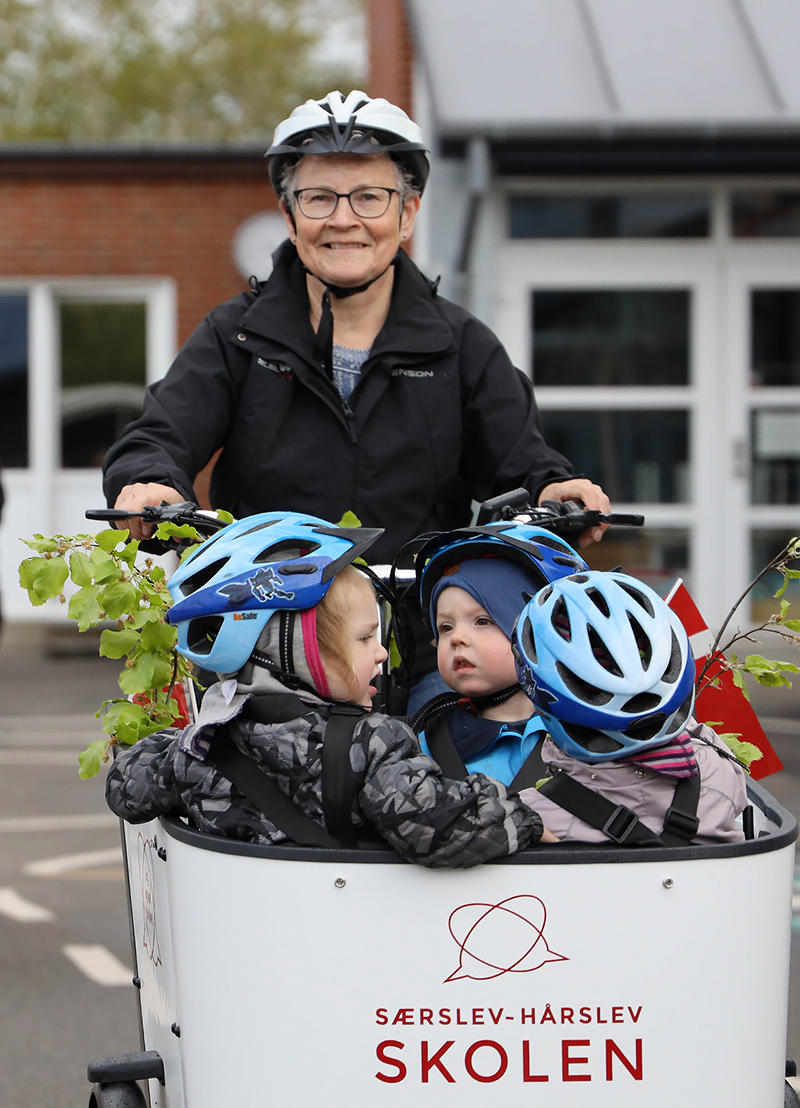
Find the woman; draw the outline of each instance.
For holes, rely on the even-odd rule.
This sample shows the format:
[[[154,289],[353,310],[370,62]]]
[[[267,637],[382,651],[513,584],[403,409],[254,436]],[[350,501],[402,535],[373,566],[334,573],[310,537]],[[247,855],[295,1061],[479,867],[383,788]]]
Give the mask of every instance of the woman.
[[[213,310],[184,344],[166,378],[149,389],[142,417],[128,427],[105,461],[105,490],[110,503],[137,512],[146,504],[193,498],[192,480],[221,447],[211,480],[211,502],[240,516],[286,507],[336,520],[351,509],[365,525],[386,529],[373,554],[377,562],[389,562],[404,542],[424,531],[451,529],[468,523],[471,504],[524,484],[535,499],[581,499],[589,508],[609,509],[601,488],[574,476],[568,461],[545,445],[530,383],[511,363],[497,338],[469,313],[443,299],[399,247],[411,234],[430,166],[420,130],[399,107],[356,91],[344,98],[338,92],[301,106],[277,128],[267,159],[290,237],[276,252],[270,279]],[[130,520],[133,537],[148,537],[152,528]],[[582,541],[598,540],[603,528],[594,528]]]

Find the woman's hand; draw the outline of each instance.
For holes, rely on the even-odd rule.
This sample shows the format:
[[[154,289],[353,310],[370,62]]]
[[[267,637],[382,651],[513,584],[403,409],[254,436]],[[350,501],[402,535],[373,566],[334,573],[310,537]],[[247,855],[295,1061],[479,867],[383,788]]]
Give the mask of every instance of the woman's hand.
[[[539,506],[545,499],[562,503],[566,501],[575,501],[583,504],[587,509],[598,510],[604,514],[610,511],[610,501],[600,486],[584,478],[575,478],[563,481],[551,483],[542,490],[539,497]],[[609,524],[602,524],[595,527],[587,528],[581,535],[577,544],[582,547],[601,540],[603,533]]]
[[[539,841],[543,843],[553,843],[558,842],[561,840],[551,832],[544,827],[541,838]]]
[[[158,506],[164,501],[171,504],[181,502],[185,497],[172,487],[156,483],[137,483],[123,487],[113,507],[139,513],[147,506]],[[135,517],[130,519],[116,521],[115,526],[121,529],[129,529],[131,538],[141,540],[151,538],[156,525]]]

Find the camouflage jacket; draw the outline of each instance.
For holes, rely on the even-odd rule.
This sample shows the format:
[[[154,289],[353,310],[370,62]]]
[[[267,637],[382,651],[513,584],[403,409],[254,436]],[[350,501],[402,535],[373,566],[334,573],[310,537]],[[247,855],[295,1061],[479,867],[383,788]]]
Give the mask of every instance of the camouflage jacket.
[[[404,858],[429,867],[467,867],[510,854],[539,840],[543,830],[540,816],[491,778],[476,773],[459,782],[445,778],[437,764],[421,752],[415,734],[401,721],[378,714],[367,714],[354,728],[349,764],[357,782],[352,818],[356,828],[369,824]],[[134,824],[172,813],[188,816],[200,830],[253,843],[278,843],[287,839],[255,806],[213,767],[181,747],[180,733],[170,729],[145,738],[118,754],[109,771],[106,786],[107,802],[114,813]],[[263,723],[242,714],[229,725],[230,738],[309,816],[324,827],[321,791],[322,748],[327,720],[324,705],[284,722]]]

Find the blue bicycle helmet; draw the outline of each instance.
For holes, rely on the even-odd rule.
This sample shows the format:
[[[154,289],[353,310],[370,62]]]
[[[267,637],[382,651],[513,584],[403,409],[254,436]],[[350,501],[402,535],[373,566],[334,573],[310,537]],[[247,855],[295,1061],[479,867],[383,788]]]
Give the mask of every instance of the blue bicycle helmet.
[[[548,530],[527,524],[508,522],[499,522],[439,534],[430,539],[421,549],[416,558],[416,576],[422,610],[431,627],[435,627],[435,614],[430,611],[433,590],[448,568],[468,559],[495,556],[516,563],[541,587],[564,576],[589,569],[586,563],[568,543]]]
[[[592,763],[621,759],[663,744],[680,734],[694,704],[695,666],[686,631],[678,617],[651,588],[622,573],[593,571],[567,577],[540,591],[521,612],[511,641],[521,685],[542,717],[554,742],[566,753],[583,762]]]
[[[338,528],[319,518],[299,513],[272,512],[251,516],[223,528],[183,562],[170,579],[168,587],[174,602],[166,618],[178,628],[178,650],[194,663],[219,673],[232,673],[240,670],[250,657],[267,622],[276,611],[311,609],[324,597],[336,573],[362,555],[384,531],[370,528]]]

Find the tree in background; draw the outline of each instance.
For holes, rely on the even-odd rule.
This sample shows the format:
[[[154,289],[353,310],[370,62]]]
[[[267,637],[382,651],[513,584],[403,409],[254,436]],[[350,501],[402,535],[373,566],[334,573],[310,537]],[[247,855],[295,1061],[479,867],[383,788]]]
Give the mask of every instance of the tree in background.
[[[0,0],[0,141],[53,140],[80,142],[150,143],[266,141],[276,123],[305,98],[319,98],[333,88],[359,87],[364,78],[355,65],[326,61],[325,45],[330,36],[360,36],[360,0]]]

